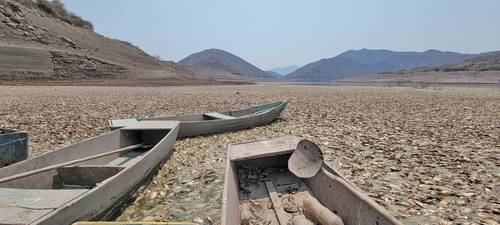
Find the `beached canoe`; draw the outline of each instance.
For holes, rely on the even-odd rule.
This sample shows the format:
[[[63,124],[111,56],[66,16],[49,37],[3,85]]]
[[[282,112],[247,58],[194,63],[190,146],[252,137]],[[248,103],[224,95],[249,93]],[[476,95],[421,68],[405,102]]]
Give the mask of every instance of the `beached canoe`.
[[[179,127],[179,121],[143,121],[133,125],[112,131],[54,151],[0,169],[0,224],[69,224],[81,220],[110,219],[123,202],[130,199],[133,194],[152,177],[153,173],[171,154]]]
[[[250,128],[272,122],[277,118],[287,105],[287,101],[280,101],[256,106],[241,110],[218,112],[214,112],[190,115],[183,115],[168,117],[134,119],[116,119],[110,120],[111,130],[133,124],[139,121],[152,120],[176,120],[181,122],[178,138],[187,137],[191,137],[201,135],[213,134]]]
[[[229,146],[222,203],[222,225],[257,224],[283,225],[288,224],[309,224],[322,220],[322,224],[371,225],[391,225],[401,224],[382,207],[372,200],[358,188],[326,163],[320,163],[317,172],[313,174],[311,178],[299,178],[289,171],[288,161],[296,148],[300,140],[295,137],[289,136],[265,141],[239,144]]]
[[[1,168],[26,159],[28,156],[28,132],[21,132],[9,129],[4,129],[0,128],[0,168]]]

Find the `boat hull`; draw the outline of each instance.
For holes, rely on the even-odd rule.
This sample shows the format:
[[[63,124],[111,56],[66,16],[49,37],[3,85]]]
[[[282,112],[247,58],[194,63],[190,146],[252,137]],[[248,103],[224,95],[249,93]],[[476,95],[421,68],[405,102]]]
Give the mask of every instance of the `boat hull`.
[[[281,113],[287,105],[286,101],[282,102],[272,103],[247,109],[247,110],[258,111],[246,116],[237,117],[226,119],[204,120],[204,115],[186,115],[169,117],[151,118],[127,119],[121,121],[127,124],[135,123],[137,121],[148,121],[171,120],[176,120],[181,122],[178,137],[179,138],[192,137],[202,135],[209,135],[252,128],[258,126],[269,123],[273,121],[280,116]],[[119,128],[120,125],[116,126],[111,120],[110,125],[111,123],[111,129]],[[233,112],[237,116],[244,110],[243,110]],[[266,108],[270,105],[273,105],[273,107]],[[225,113],[231,114],[232,112],[224,112]]]
[[[220,120],[213,120],[194,122],[181,122],[180,127],[178,138],[215,134],[252,128],[263,125],[271,122],[278,118],[285,107],[286,103],[265,112],[258,114],[252,116],[232,119]]]
[[[170,157],[179,129],[179,122],[167,122],[174,125],[168,129],[164,129],[166,134],[157,131],[156,138],[160,139],[154,146],[142,155],[137,161],[126,166],[115,175],[99,183],[93,188],[58,207],[54,210],[27,224],[70,224],[76,221],[107,219],[113,216],[123,202],[129,200],[131,195],[135,193],[138,189],[148,181],[157,169],[164,162]],[[84,157],[83,153],[77,155],[77,153],[87,149],[86,155],[93,155],[101,153],[102,149],[114,149],[121,147],[135,144],[138,139],[145,140],[151,138],[146,131],[139,131],[146,133],[134,134],[138,133],[135,129],[129,133],[124,128],[109,132],[94,138],[89,139],[68,147],[35,158],[19,163],[23,165],[18,166],[15,164],[0,170],[0,174],[5,177],[14,175],[13,169],[28,167],[32,170],[45,167],[67,161]],[[78,164],[78,166],[93,165],[102,165],[98,162],[106,159],[106,157],[90,160]]]

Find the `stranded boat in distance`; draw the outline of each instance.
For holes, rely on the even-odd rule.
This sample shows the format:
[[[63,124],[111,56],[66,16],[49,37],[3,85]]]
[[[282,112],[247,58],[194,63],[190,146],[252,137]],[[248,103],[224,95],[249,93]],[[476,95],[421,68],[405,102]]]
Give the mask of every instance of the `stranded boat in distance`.
[[[111,129],[115,129],[142,121],[175,120],[180,122],[180,126],[178,138],[187,137],[191,137],[201,135],[214,134],[250,128],[262,125],[273,121],[280,116],[281,113],[287,105],[287,101],[279,101],[271,103],[256,106],[241,110],[218,112],[214,112],[190,115],[183,115],[168,117],[129,119],[116,119],[110,120]]]

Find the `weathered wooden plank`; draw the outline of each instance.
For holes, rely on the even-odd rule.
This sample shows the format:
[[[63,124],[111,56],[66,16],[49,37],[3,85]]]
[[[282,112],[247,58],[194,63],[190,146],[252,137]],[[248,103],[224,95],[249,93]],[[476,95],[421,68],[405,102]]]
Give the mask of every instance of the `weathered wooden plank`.
[[[20,189],[0,188],[0,224],[29,224],[50,212],[90,190],[87,189],[56,190],[38,189]]]
[[[226,115],[219,112],[212,112],[208,113],[205,113],[202,115],[210,117],[217,119],[235,119],[236,117]]]
[[[279,221],[280,225],[287,225],[288,223],[288,218],[286,212],[285,212],[280,199],[274,186],[272,182],[268,181],[269,182],[265,182],[265,184],[268,190],[271,201],[273,205],[273,208]]]
[[[265,157],[277,155],[281,155],[285,154],[292,153],[295,149],[300,140],[299,138],[291,136],[286,136],[282,137],[263,141],[231,145],[229,147],[230,160],[235,161],[248,160],[248,159]]]
[[[140,121],[137,123],[135,123],[121,129],[124,130],[155,130],[168,129],[172,129],[176,127],[179,123],[178,121]]]

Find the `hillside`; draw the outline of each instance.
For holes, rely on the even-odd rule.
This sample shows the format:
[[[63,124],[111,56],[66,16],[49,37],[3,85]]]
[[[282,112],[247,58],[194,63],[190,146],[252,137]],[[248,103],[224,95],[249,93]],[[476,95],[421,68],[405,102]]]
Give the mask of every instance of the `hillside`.
[[[435,50],[430,50],[423,52],[400,52],[385,50],[376,50],[362,49],[360,50],[350,50],[332,58],[325,59],[305,65],[287,76],[286,79],[290,80],[313,81],[328,81],[340,79],[356,75],[362,75],[378,73],[385,73],[420,67],[435,67],[460,62],[464,60],[473,58],[483,55],[466,54],[462,54],[454,52],[446,52]]]
[[[172,62],[163,61],[151,56],[137,47],[127,42],[109,38],[94,32],[91,23],[65,10],[63,5],[58,1],[37,0],[36,2],[29,0],[0,0],[0,80],[4,83],[8,81],[30,82],[41,81],[58,81],[111,80],[129,80],[134,84],[141,80],[156,81],[154,80],[171,82],[178,81],[207,80],[221,79],[236,80],[240,78],[231,74],[223,74],[208,70],[203,70],[178,65]]]
[[[483,54],[479,57],[470,59],[454,64],[449,64],[438,67],[432,68],[427,67],[408,70],[404,70],[391,74],[381,74],[361,76],[356,76],[343,79],[336,81],[339,83],[426,83],[433,84],[431,83],[462,84],[500,84],[500,52],[491,52],[493,53]]]
[[[469,59],[459,63],[450,65],[445,65],[438,68],[439,71],[447,72],[456,71],[500,71],[500,52],[494,52],[487,55],[475,58]]]
[[[179,61],[178,64],[182,65],[186,65],[193,66],[201,68],[209,68],[222,70],[237,75],[254,78],[261,79],[271,79],[275,77],[263,71],[255,66],[251,64],[239,57],[228,52],[218,49],[208,49],[203,51],[193,54]]]

